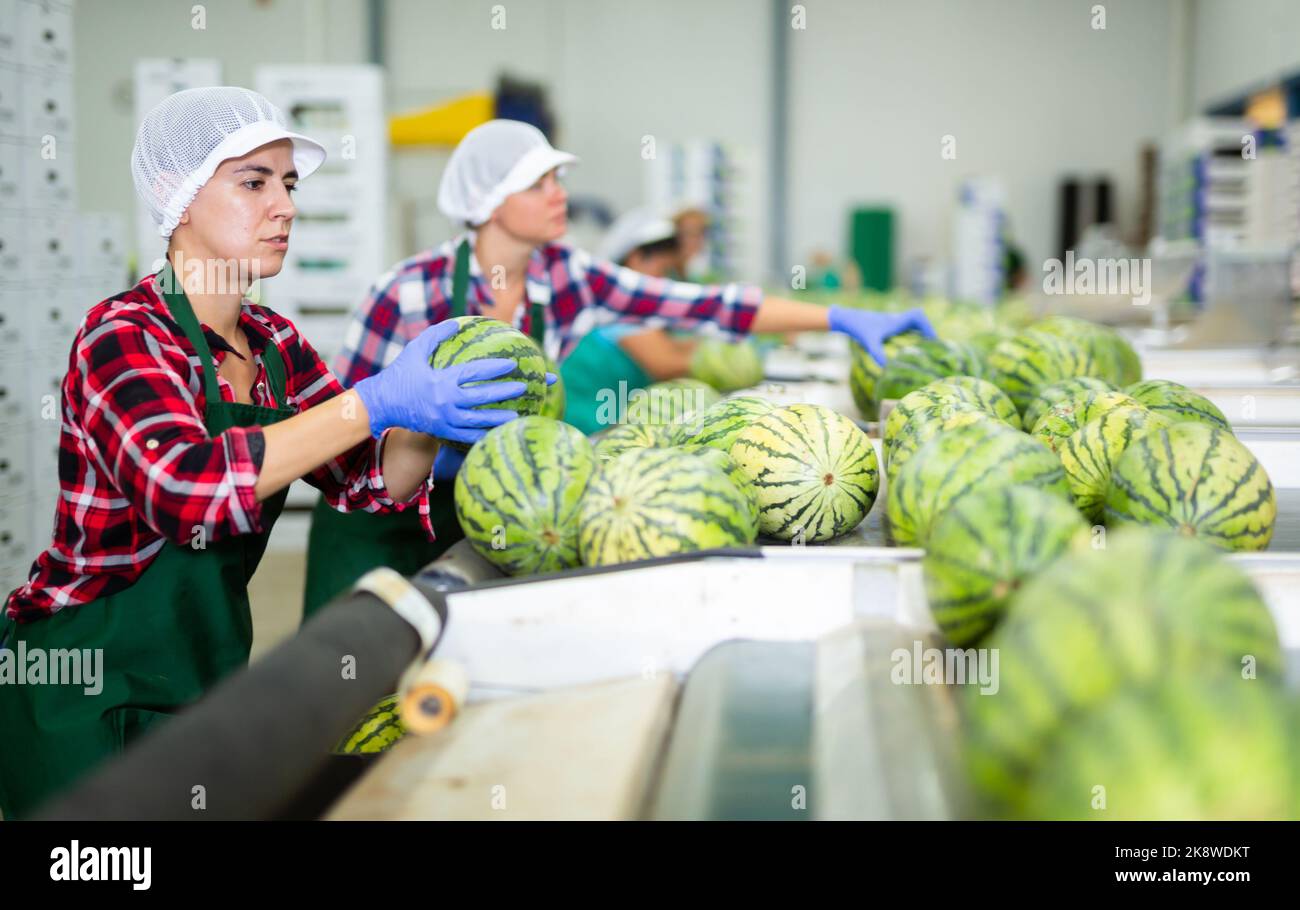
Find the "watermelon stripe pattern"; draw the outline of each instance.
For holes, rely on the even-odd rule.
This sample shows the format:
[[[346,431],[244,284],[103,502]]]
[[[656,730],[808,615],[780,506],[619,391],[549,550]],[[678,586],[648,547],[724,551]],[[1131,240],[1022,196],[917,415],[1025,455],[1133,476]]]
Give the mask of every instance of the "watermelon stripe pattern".
[[[958,428],[936,436],[920,448],[889,480],[886,507],[890,532],[896,544],[902,546],[924,546],[935,519],[966,494],[1000,485],[1023,484],[1044,489],[1068,500],[1069,494],[1062,466],[1054,454],[1039,442],[993,419]]]
[[[856,528],[870,511],[879,488],[878,462],[870,439],[850,419],[822,406],[802,404],[771,411],[737,436],[730,450],[731,458],[750,476],[759,500],[761,533],[773,538],[818,543],[841,536]]]
[[[1187,421],[1143,436],[1128,447],[1113,469],[1104,510],[1107,525],[1131,523],[1167,526],[1186,536],[1197,536],[1220,548],[1230,550],[1257,550],[1266,548],[1271,540],[1276,516],[1276,495],[1268,475],[1253,454],[1227,430]]]
[[[1031,431],[1044,414],[1055,405],[1091,392],[1107,392],[1116,391],[1108,383],[1094,377],[1074,377],[1051,384],[1041,389],[1025,409],[1022,425],[1025,429]]]
[[[1057,448],[1076,507],[1090,522],[1097,523],[1102,521],[1106,496],[1114,464],[1133,441],[1145,433],[1169,426],[1168,421],[1143,407],[1118,407],[1091,421],[1063,441]]]
[[[882,453],[884,457],[886,478],[892,479],[902,467],[923,445],[936,436],[960,427],[996,420],[992,416],[983,411],[962,402],[948,402],[928,407],[912,415],[894,436],[887,436],[882,442]]]
[[[545,358],[532,339],[501,321],[480,316],[454,317],[460,327],[456,333],[438,345],[431,359],[431,365],[436,369],[492,358],[507,358],[517,361],[516,369],[496,379],[464,383],[466,388],[489,382],[521,381],[527,386],[523,395],[507,401],[479,406],[483,409],[514,409],[522,417],[541,413],[547,395]],[[452,441],[443,442],[465,452],[470,446]]]
[[[630,450],[601,466],[582,502],[579,527],[579,550],[584,565],[600,566],[705,549],[750,545],[757,536],[749,502],[729,477],[695,453],[671,448]]]
[[[1219,408],[1203,396],[1180,384],[1166,380],[1153,379],[1131,385],[1125,389],[1128,394],[1150,409],[1175,422],[1191,421],[1230,430],[1229,422]]]
[[[677,427],[671,438],[674,445],[705,445],[727,453],[736,436],[756,419],[773,410],[775,406],[765,399],[757,396],[740,396],[723,400],[711,406],[702,413],[698,420],[689,420]]]
[[[401,720],[396,695],[390,695],[378,702],[353,729],[340,740],[333,750],[336,754],[368,754],[386,751],[406,734],[406,729]]]
[[[757,348],[752,342],[729,342],[706,339],[698,343],[690,364],[691,375],[720,391],[727,392],[752,387],[763,380],[763,363]]]
[[[923,339],[903,348],[888,358],[878,385],[879,400],[899,400],[908,393],[938,379],[956,375],[978,376],[983,370],[978,356],[972,348],[961,343],[939,339]]]
[[[557,571],[578,566],[578,522],[580,502],[596,469],[597,458],[591,443],[577,428],[539,415],[515,420],[491,430],[471,449],[455,479],[454,500],[458,521],[476,552],[511,576]]]
[[[1240,680],[1244,656],[1253,658],[1260,684],[1281,682],[1283,657],[1272,615],[1246,575],[1203,543],[1163,531],[1143,528],[1127,528],[1108,533],[1104,547],[1073,550],[1040,572],[1019,593],[987,645],[999,653],[999,688],[995,694],[982,695],[973,686],[964,692],[968,735],[966,757],[972,782],[993,814],[1019,816],[1025,813],[1025,791],[1055,738],[1074,724],[1082,712],[1101,703],[1121,689],[1135,689],[1183,671],[1203,676]]]
[[[963,498],[938,519],[928,542],[922,570],[932,616],[951,644],[963,647],[979,641],[997,624],[1018,587],[1074,545],[1087,544],[1087,525],[1070,505],[1058,497],[1033,488],[1015,485],[978,492]]]
[[[1067,340],[1045,332],[1029,329],[998,344],[986,359],[988,378],[1011,398],[1023,416],[1028,406],[1043,388],[1059,381],[1078,376],[1099,376],[1098,366],[1087,351]]]
[[[1032,435],[1056,452],[1061,442],[1089,422],[1116,408],[1123,407],[1143,407],[1140,403],[1124,393],[1107,391],[1103,392],[1088,392],[1078,397],[1067,399],[1056,404],[1032,426]]]
[[[672,426],[652,424],[619,424],[601,432],[592,438],[597,456],[603,461],[608,461],[632,449],[663,447],[671,444],[674,430]]]
[[[1056,820],[1280,820],[1300,818],[1300,791],[1292,773],[1294,747],[1288,742],[1287,699],[1274,687],[1248,679],[1203,679],[1195,674],[1180,674],[1149,689],[1122,693],[1063,732],[1044,760],[1044,767],[1030,786],[1025,818]],[[1098,781],[1106,781],[1105,807],[1097,806],[1091,796]]]

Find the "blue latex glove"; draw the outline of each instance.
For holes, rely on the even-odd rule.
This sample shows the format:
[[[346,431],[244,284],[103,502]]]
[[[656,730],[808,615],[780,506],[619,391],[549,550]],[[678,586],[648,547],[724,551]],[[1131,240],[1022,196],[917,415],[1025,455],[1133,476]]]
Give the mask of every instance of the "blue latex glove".
[[[446,445],[440,447],[438,454],[435,459],[432,470],[433,480],[441,482],[453,481],[465,459],[466,452]]]
[[[829,308],[829,330],[845,334],[860,344],[881,367],[887,362],[883,344],[886,339],[910,330],[919,331],[924,337],[932,339],[937,337],[921,308],[914,308],[902,313],[884,313],[837,306]]]
[[[446,320],[427,329],[409,343],[392,363],[378,373],[355,384],[354,388],[368,410],[372,435],[378,438],[386,428],[399,427],[453,441],[471,444],[481,438],[487,430],[516,418],[517,411],[502,409],[474,410],[475,406],[504,401],[521,395],[526,389],[523,382],[499,382],[464,388],[463,383],[499,378],[515,369],[516,361],[506,358],[489,358],[439,369],[430,367],[430,359],[439,344],[455,334],[459,327],[454,320]]]

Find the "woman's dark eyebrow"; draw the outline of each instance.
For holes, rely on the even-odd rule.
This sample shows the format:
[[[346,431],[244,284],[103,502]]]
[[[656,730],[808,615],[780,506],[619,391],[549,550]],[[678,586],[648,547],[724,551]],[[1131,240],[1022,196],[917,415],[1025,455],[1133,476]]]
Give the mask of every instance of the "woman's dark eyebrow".
[[[232,174],[237,174],[246,171],[251,171],[266,176],[273,176],[273,170],[266,166],[250,164],[246,164],[236,169]],[[299,176],[297,170],[290,170],[284,174],[283,179],[292,179],[297,180]]]

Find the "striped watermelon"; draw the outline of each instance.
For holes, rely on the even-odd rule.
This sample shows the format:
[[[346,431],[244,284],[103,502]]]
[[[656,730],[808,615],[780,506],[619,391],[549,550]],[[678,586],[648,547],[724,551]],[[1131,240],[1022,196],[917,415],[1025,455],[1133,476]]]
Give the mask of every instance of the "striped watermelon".
[[[676,428],[672,425],[646,424],[618,424],[600,432],[591,438],[597,456],[603,461],[607,461],[631,449],[663,447],[671,445],[674,432]]]
[[[511,576],[557,571],[578,566],[578,506],[596,470],[597,456],[591,443],[577,428],[549,418],[534,416],[522,418],[492,429],[471,449],[455,479],[454,502],[459,523],[475,551]]]
[[[1059,381],[1043,388],[1039,392],[1030,402],[1023,413],[1022,427],[1031,431],[1041,417],[1056,404],[1078,397],[1089,392],[1108,392],[1116,390],[1107,383],[1094,377],[1075,377]]]
[[[390,695],[373,706],[357,725],[337,743],[332,752],[338,754],[364,754],[384,752],[405,735],[407,731],[400,718],[397,695]]]
[[[1072,551],[1042,571],[1021,589],[986,646],[999,655],[997,693],[981,694],[975,686],[965,690],[966,760],[975,790],[997,814],[1024,815],[1026,789],[1056,738],[1073,727],[1082,715],[1118,694],[1184,672],[1226,680],[1242,677],[1244,659],[1250,656],[1260,685],[1281,680],[1283,658],[1271,612],[1244,573],[1201,542],[1154,529],[1128,528],[1110,533],[1103,548]]]
[[[887,453],[890,439],[898,435],[914,415],[933,406],[953,402],[959,402],[981,410],[1017,429],[1021,428],[1020,417],[1010,399],[995,386],[985,380],[967,376],[959,376],[937,380],[907,394],[895,404],[885,422],[881,436]]]
[[[672,437],[673,445],[707,445],[726,453],[737,435],[758,418],[774,409],[775,405],[763,398],[756,396],[739,396],[716,403],[701,413],[698,420],[688,421],[676,427]]]
[[[714,548],[752,545],[758,531],[752,520],[751,505],[743,493],[724,472],[699,453],[676,448],[630,450],[601,466],[581,504],[579,547],[584,565],[598,566]]]
[[[936,379],[959,375],[977,376],[983,371],[978,356],[969,345],[941,339],[922,339],[903,348],[888,359],[879,382],[877,391],[879,400],[896,400]]]
[[[1039,487],[1064,497],[1069,495],[1060,461],[1041,443],[995,420],[986,420],[939,434],[925,444],[894,473],[890,474],[887,492],[887,516],[892,537],[898,546],[924,545],[934,520],[962,497],[975,490],[1018,484]]]
[[[683,423],[693,414],[701,412],[721,400],[720,394],[713,388],[702,381],[690,378],[680,378],[651,384],[643,389],[636,389],[628,397],[626,423],[657,425],[671,425]]]
[[[1151,379],[1128,386],[1124,391],[1152,410],[1175,422],[1192,421],[1232,431],[1227,418],[1211,401],[1183,385],[1167,380]]]
[[[873,506],[879,484],[877,456],[869,438],[852,420],[825,407],[809,404],[799,404],[766,413],[736,437],[729,452],[731,456],[752,480],[760,503],[760,533],[782,540],[800,539],[811,544],[844,535],[859,525]]]
[[[546,358],[546,370],[556,376],[556,382],[547,387],[547,393],[539,415],[557,420],[562,420],[564,416],[566,407],[566,392],[561,372],[558,367],[550,358]]]
[[[503,322],[480,316],[453,317],[460,327],[456,333],[438,345],[430,361],[435,369],[491,358],[507,358],[517,361],[518,367],[501,378],[463,384],[470,387],[486,382],[523,381],[527,387],[521,396],[507,401],[479,406],[488,409],[509,409],[517,411],[520,417],[539,414],[547,395],[545,376],[547,370],[546,359],[531,338]],[[466,452],[470,447],[460,442],[443,440],[444,444]]]
[[[1293,771],[1300,756],[1289,736],[1287,716],[1293,709],[1279,689],[1255,680],[1235,678],[1204,680],[1195,673],[1184,673],[1145,689],[1121,693],[1065,728],[1044,762],[1029,791],[1023,816],[1035,820],[1283,820],[1300,818],[1300,789]],[[1101,781],[1105,786],[1105,805],[1096,803],[1094,787]]]
[[[867,351],[856,342],[850,342],[850,371],[849,380],[850,392],[862,418],[866,420],[877,420],[879,415],[879,401],[876,386],[884,370]],[[886,359],[890,359],[907,346],[921,340],[922,336],[915,332],[906,332],[887,339],[884,344]]]
[[[763,363],[757,347],[750,341],[734,342],[706,339],[698,342],[692,357],[690,367],[691,375],[719,391],[726,392],[752,387],[763,380]]]
[[[1045,387],[1062,380],[1079,376],[1099,376],[1098,367],[1086,349],[1050,333],[1029,329],[999,343],[986,358],[986,376],[1009,396],[1023,415],[1031,402]]]
[[[1087,423],[1119,407],[1143,407],[1140,403],[1123,392],[1086,392],[1076,397],[1067,399],[1052,406],[1037,422],[1032,428],[1032,435],[1054,451],[1058,451],[1058,446]]]
[[[1114,329],[1074,317],[1054,316],[1036,323],[1034,328],[1069,340],[1086,348],[1099,368],[1098,375],[1114,386],[1121,387],[1141,380],[1141,365],[1136,353],[1124,338]]]
[[[989,414],[964,402],[951,401],[941,404],[929,406],[912,415],[909,421],[901,426],[893,436],[887,436],[882,442],[882,453],[885,461],[886,477],[892,479],[906,462],[925,444],[936,436],[960,427],[996,420]]]
[[[1107,524],[1133,523],[1168,526],[1185,535],[1199,537],[1223,549],[1252,550],[1265,549],[1271,540],[1276,514],[1276,498],[1270,479],[1253,454],[1228,431],[1200,423],[1186,422],[1141,436],[1130,445],[1113,467],[1104,513]]]
[[[1169,420],[1141,406],[1120,406],[1090,421],[1074,433],[1060,441],[1056,449],[1066,473],[1066,478],[1076,507],[1090,522],[1097,523],[1102,520],[1105,500],[1110,481],[1112,467],[1132,441],[1147,432],[1170,426]]]
[[[962,498],[935,521],[923,562],[925,587],[932,617],[951,643],[962,648],[981,639],[999,621],[1012,597],[1021,585],[1072,546],[1087,545],[1088,528],[1075,509],[1059,497],[1031,487],[1007,486],[976,492]]]
[[[679,446],[681,450],[691,453],[703,459],[712,466],[726,475],[744,496],[749,507],[749,522],[757,529],[759,520],[759,504],[756,490],[749,475],[723,450],[703,444],[692,443]]]

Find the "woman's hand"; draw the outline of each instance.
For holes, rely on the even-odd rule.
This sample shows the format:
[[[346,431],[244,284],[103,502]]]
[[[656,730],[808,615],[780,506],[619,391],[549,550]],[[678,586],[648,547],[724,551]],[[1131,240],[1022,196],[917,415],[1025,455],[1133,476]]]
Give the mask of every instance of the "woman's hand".
[[[885,366],[886,358],[883,345],[885,340],[898,334],[911,330],[920,332],[924,337],[933,339],[937,336],[921,308],[914,308],[902,313],[885,313],[835,306],[829,308],[829,330],[844,333],[862,345],[879,365]]]
[[[405,347],[393,363],[378,373],[355,384],[354,389],[368,411],[371,433],[376,438],[390,427],[400,427],[443,439],[471,444],[481,438],[487,430],[516,418],[517,411],[504,409],[475,409],[480,405],[496,403],[520,396],[526,388],[523,382],[499,382],[467,387],[463,383],[495,379],[510,373],[518,364],[509,358],[490,358],[438,369],[430,367],[430,360],[438,345],[452,336],[459,328],[454,320],[446,320],[425,330]]]

